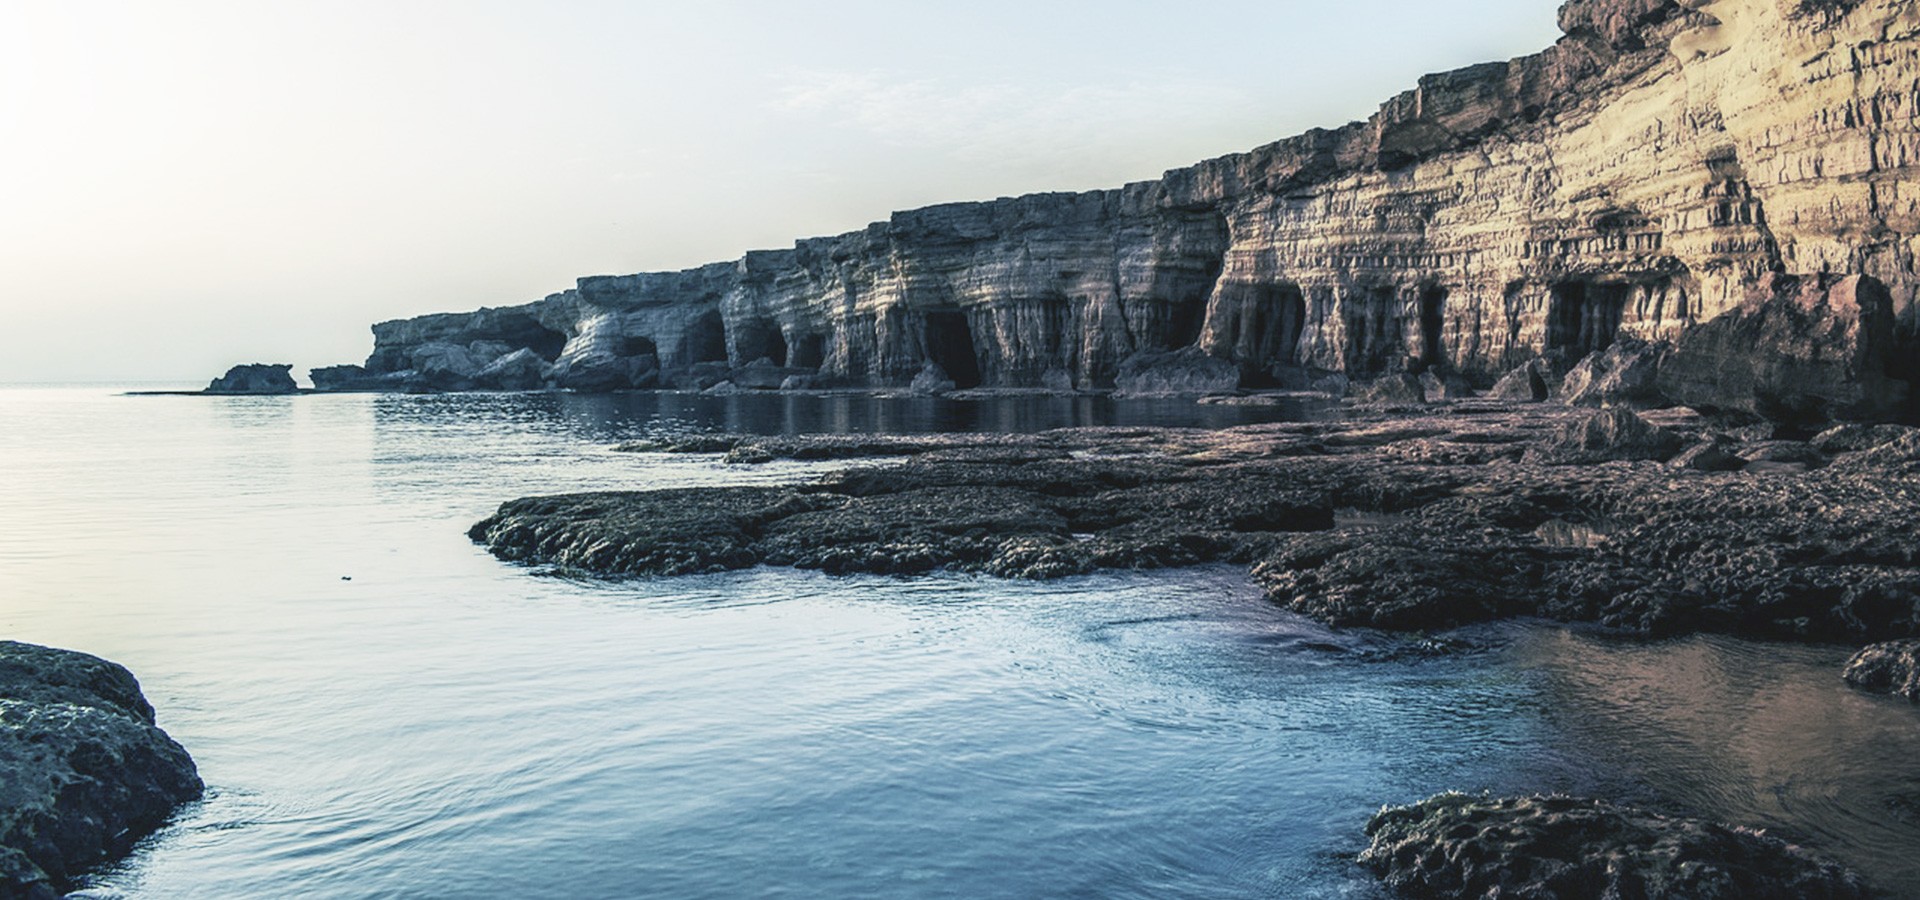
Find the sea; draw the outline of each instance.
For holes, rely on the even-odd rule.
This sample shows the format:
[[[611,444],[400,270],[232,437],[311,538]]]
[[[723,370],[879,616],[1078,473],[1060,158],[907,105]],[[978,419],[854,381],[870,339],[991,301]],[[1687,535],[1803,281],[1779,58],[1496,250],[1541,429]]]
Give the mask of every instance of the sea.
[[[1025,898],[1378,898],[1382,889],[1355,860],[1375,811],[1442,792],[1572,791],[1759,827],[1825,849],[1897,896],[1920,896],[1920,710],[1847,689],[1837,674],[1853,648],[1697,637],[1648,643],[1542,623],[1510,623],[1425,639],[1328,629],[1273,606],[1239,566],[1110,573],[1040,583],[964,575],[832,577],[788,568],[614,582],[568,578],[495,560],[464,533],[503,501],[530,494],[794,482],[846,463],[726,464],[719,456],[614,453],[619,442],[701,430],[752,433],[1022,431],[1077,425],[1232,425],[1273,419],[1287,410],[1059,396],[961,400],[851,396],[620,394],[315,395],[276,397],[130,396],[133,385],[0,387],[0,637],[86,651],[135,671],[166,730],[195,757],[209,790],[123,861],[90,874],[81,898]]]

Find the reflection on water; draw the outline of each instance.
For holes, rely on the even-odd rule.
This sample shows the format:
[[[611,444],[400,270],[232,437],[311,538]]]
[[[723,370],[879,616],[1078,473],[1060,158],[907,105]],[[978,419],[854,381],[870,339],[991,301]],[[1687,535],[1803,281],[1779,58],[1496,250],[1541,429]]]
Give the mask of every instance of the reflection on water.
[[[1920,715],[1903,702],[1854,692],[1837,677],[1850,652],[1847,648],[1754,643],[1715,635],[1652,643],[1629,642],[1561,631],[1531,633],[1517,653],[1521,664],[1538,667],[1553,711],[1548,717],[1567,743],[1617,771],[1626,790],[1637,789],[1663,804],[1715,819],[1768,828],[1827,849],[1884,885],[1920,885],[1920,816]]]
[[[540,492],[793,479],[824,470],[813,463],[730,468],[711,456],[610,453],[607,445],[675,428],[741,431],[1011,429],[1251,415],[1245,410],[1039,397],[968,405],[845,398],[518,395],[126,398],[103,391],[0,391],[0,635],[100,653],[137,671],[167,728],[199,759],[211,795],[95,886],[98,897],[1013,897],[1378,897],[1351,859],[1371,811],[1447,789],[1599,791],[1782,828],[1820,840],[1884,879],[1909,878],[1914,711],[1836,688],[1837,652],[1712,639],[1640,647],[1517,625],[1477,633],[1503,650],[1426,657],[1382,636],[1333,632],[1274,610],[1237,568],[1096,576],[1042,584],[964,577],[836,579],[782,569],[610,584],[537,577],[489,558],[463,532],[505,498]]]

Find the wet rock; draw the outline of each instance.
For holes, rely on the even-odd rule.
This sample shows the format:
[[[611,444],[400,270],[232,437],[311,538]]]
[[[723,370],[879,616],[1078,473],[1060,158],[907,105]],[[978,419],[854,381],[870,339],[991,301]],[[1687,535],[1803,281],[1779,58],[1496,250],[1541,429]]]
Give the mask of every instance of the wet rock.
[[[222,376],[211,381],[204,392],[212,394],[288,394],[297,392],[297,385],[290,375],[291,365],[283,364],[256,364],[235,365]]]
[[[1172,396],[1228,393],[1239,389],[1242,371],[1234,363],[1208,355],[1197,348],[1187,348],[1173,352],[1150,352],[1133,354],[1120,362],[1115,383],[1115,394],[1121,396]]]
[[[51,898],[68,889],[84,870],[124,855],[140,839],[162,825],[177,806],[200,796],[203,786],[187,753],[154,724],[153,712],[132,675],[120,666],[88,655],[13,642],[0,642],[0,897]]]
[[[1872,692],[1894,694],[1920,705],[1920,640],[1905,640],[1877,644],[1864,648],[1849,661],[1844,670],[1843,676],[1849,685]]]
[[[1656,385],[1657,373],[1670,348],[1667,344],[1623,339],[1615,342],[1605,350],[1589,354],[1570,370],[1562,381],[1561,395],[1564,402],[1573,405],[1601,407],[1621,405],[1638,407],[1659,405],[1665,401]]]
[[[769,359],[764,357],[746,366],[735,369],[731,374],[729,380],[739,388],[747,390],[779,390],[791,378],[811,378],[814,373],[810,370],[789,368],[776,365]]]
[[[1792,900],[1864,898],[1872,895],[1856,875],[1805,849],[1754,830],[1658,814],[1598,801],[1558,796],[1479,798],[1461,794],[1444,794],[1410,806],[1384,809],[1366,825],[1371,844],[1359,859],[1393,888],[1417,897],[1513,897],[1567,900],[1637,897],[1652,900]]]
[[[1538,462],[1563,465],[1596,463],[1614,461],[1665,460],[1675,455],[1683,443],[1677,434],[1653,425],[1626,408],[1610,408],[1566,424],[1554,439],[1528,453],[1528,458]]]

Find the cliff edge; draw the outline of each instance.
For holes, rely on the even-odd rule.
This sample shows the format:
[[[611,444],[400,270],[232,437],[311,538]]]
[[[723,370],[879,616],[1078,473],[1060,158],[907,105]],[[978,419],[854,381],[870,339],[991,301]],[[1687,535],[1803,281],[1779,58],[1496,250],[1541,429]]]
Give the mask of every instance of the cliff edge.
[[[1904,0],[1573,0],[1559,10],[1564,37],[1541,54],[1426,77],[1363,122],[1311,132],[1112,190],[1026,196],[905,211],[862,230],[685,271],[581,278],[574,288],[522,306],[381,322],[366,366],[316,370],[320,388],[410,385],[449,389],[704,387],[762,359],[765,384],[902,386],[934,369],[957,386],[1110,388],[1126,361],[1190,348],[1237,367],[1244,387],[1284,384],[1325,371],[1360,379],[1433,370],[1484,383],[1544,354],[1570,363],[1625,338],[1677,345],[1681,376],[1663,383],[1677,403],[1771,415],[1770,383],[1810,372],[1839,386],[1791,414],[1809,419],[1910,417],[1920,248],[1920,8]],[[1731,378],[1712,376],[1730,352],[1800,361]],[[1689,335],[1730,315],[1746,323],[1697,340]]]

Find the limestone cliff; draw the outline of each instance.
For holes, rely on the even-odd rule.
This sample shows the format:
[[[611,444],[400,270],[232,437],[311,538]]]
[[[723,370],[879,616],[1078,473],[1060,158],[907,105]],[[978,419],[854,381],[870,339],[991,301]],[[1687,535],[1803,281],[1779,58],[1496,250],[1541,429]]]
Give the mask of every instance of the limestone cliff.
[[[549,363],[545,381],[581,390],[680,382],[762,359],[836,383],[902,386],[933,363],[958,385],[1109,387],[1128,358],[1191,347],[1238,365],[1248,386],[1289,379],[1306,369],[1368,376],[1438,368],[1485,381],[1549,350],[1575,359],[1623,337],[1667,341],[1779,291],[1769,274],[1800,276],[1790,303],[1819,305],[1828,286],[1841,285],[1848,323],[1840,377],[1911,379],[1920,247],[1920,6],[1906,0],[1572,0],[1559,11],[1564,38],[1541,54],[1427,77],[1364,122],[1312,132],[1110,191],[1027,196],[906,211],[860,231],[687,271],[580,279],[577,287],[524,306],[380,323],[367,374],[435,373],[444,385],[489,386],[476,376],[494,359],[527,348]],[[1846,368],[1865,358],[1889,369],[1865,374]]]

